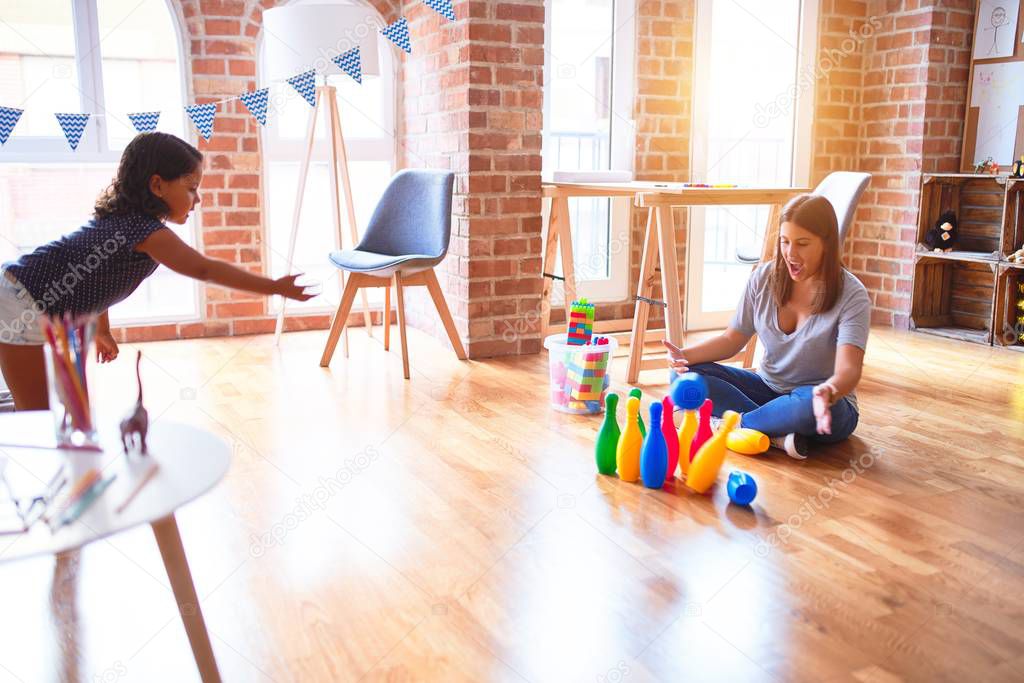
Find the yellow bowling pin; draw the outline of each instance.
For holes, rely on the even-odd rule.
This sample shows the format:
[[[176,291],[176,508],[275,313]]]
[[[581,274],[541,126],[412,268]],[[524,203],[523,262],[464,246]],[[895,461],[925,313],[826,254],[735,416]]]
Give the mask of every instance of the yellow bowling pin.
[[[627,414],[624,429],[621,434],[616,451],[617,470],[620,479],[627,482],[636,482],[640,476],[640,456],[643,439],[639,427],[638,417],[640,406],[640,399],[631,396],[627,402]]]
[[[734,429],[740,418],[739,414],[733,411],[726,411],[723,416],[724,420],[719,430],[707,441],[701,446],[690,465],[686,481],[688,487],[699,493],[705,493],[715,481],[726,456],[728,434]]]
[[[745,428],[738,428],[730,432],[727,438],[727,445],[728,449],[737,453],[748,455],[756,455],[765,452],[770,446],[769,438],[764,434],[756,430]]]
[[[689,455],[690,449],[690,445],[699,425],[699,415],[697,411],[693,410],[683,410],[683,416],[682,423],[678,432],[679,448],[680,455],[679,460],[679,469],[684,479],[687,477],[690,465],[690,460]]]

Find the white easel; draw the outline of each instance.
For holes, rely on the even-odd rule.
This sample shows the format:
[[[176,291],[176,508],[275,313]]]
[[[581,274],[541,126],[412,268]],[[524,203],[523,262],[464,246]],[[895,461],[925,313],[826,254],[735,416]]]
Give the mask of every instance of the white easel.
[[[344,248],[340,217],[340,202],[338,188],[338,168],[340,160],[342,186],[345,194],[349,231],[353,248],[358,242],[358,237],[346,150],[342,132],[335,87],[325,84],[316,88],[314,106],[309,121],[306,139],[306,148],[300,172],[287,257],[287,274],[292,272],[294,254],[307,176],[313,153],[315,134],[321,103],[325,103],[328,120],[330,145],[329,164],[329,179],[333,221],[337,248]],[[278,346],[283,327],[287,299],[283,297],[276,321],[274,344]],[[363,308],[364,324],[368,334],[372,337],[372,321],[366,293],[363,289],[360,293]],[[344,355],[348,357],[348,329],[346,325],[343,340]],[[344,288],[346,275],[344,271],[338,271]]]

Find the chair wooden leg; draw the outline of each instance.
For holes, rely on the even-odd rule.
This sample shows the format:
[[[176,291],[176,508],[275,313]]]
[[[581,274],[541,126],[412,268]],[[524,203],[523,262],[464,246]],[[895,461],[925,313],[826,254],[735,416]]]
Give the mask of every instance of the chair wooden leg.
[[[346,325],[347,318],[351,310],[356,293],[359,288],[359,276],[355,274],[350,274],[347,281],[338,309],[335,315],[320,363],[320,367],[328,367],[335,351],[340,336]]]
[[[395,272],[395,283],[399,329],[404,379],[410,379],[410,374],[407,343],[406,325],[402,276],[400,272]]]
[[[391,284],[385,287],[385,301],[382,316],[384,331],[384,350],[389,351],[390,333],[391,292]]]
[[[744,369],[748,369],[752,368],[757,342],[757,335],[755,334],[750,339],[742,352],[742,366]]]
[[[422,273],[427,288],[448,335],[457,356],[461,360],[467,360],[467,355],[462,344],[449,309],[433,268]]]

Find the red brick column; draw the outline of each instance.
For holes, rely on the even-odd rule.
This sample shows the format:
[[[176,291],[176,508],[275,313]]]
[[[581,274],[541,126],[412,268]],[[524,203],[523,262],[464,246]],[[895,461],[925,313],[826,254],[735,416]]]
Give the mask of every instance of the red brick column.
[[[972,3],[965,0],[957,2],[893,2],[870,0],[867,4],[867,21],[879,28],[867,42],[867,57],[864,63],[861,126],[859,132],[859,167],[873,174],[872,185],[864,195],[849,242],[849,266],[871,291],[873,323],[907,328],[918,209],[921,172],[955,172],[959,166],[973,11]]]

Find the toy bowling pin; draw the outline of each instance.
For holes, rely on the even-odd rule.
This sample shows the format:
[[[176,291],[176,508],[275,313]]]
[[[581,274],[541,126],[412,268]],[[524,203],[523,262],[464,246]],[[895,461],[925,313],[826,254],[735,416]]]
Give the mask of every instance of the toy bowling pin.
[[[680,473],[685,480],[689,470],[690,462],[689,452],[691,444],[698,428],[699,421],[698,414],[695,410],[684,410],[682,423],[678,432],[678,440],[680,456],[678,462]]]
[[[644,421],[642,420],[642,416],[638,413],[637,419],[640,432],[641,436],[645,438],[646,436],[646,431]],[[641,389],[635,388],[631,390],[629,395],[638,399],[638,400],[642,398],[642,394]]]
[[[640,399],[632,395],[627,402],[627,413],[625,421],[625,426],[618,441],[616,453],[616,461],[619,478],[624,481],[631,482],[637,481],[640,476],[640,454],[643,441],[643,437],[640,432],[638,419],[640,406]]]
[[[620,432],[617,422],[617,410],[618,394],[610,393],[606,396],[605,403],[606,407],[605,418],[599,431],[595,448],[595,455],[598,472],[605,475],[613,475],[616,470],[616,452],[620,436]]]
[[[706,399],[701,406],[699,412],[700,417],[698,429],[691,444],[690,456],[691,464],[695,457],[701,446],[709,440],[713,433],[710,423],[713,407],[712,399]]]
[[[679,456],[679,442],[673,419],[674,406],[670,397],[667,396],[662,399],[662,417],[661,428],[668,452],[668,456],[666,474],[666,480],[671,480],[674,478]]]
[[[723,417],[723,422],[718,432],[705,442],[698,451],[694,459],[690,464],[686,482],[688,487],[699,493],[705,493],[715,481],[726,456],[727,444],[727,436],[735,427],[740,418],[739,414],[733,411],[726,411]]]
[[[691,444],[698,427],[698,416],[696,411],[701,407],[707,397],[707,387],[705,379],[697,373],[687,372],[677,378],[671,387],[671,396],[673,403],[684,411],[682,424],[678,432],[679,454],[679,466],[681,474],[685,477],[691,460]],[[674,476],[674,469],[668,475]]]
[[[737,453],[748,455],[756,455],[764,452],[768,449],[770,444],[769,439],[766,435],[756,430],[745,428],[737,428],[730,432],[727,438],[727,445],[728,449]]]
[[[649,409],[652,428],[643,443],[641,455],[640,469],[644,485],[654,489],[662,488],[665,482],[668,462],[668,451],[666,441],[660,427],[662,419],[663,404],[655,402],[650,405]]]

